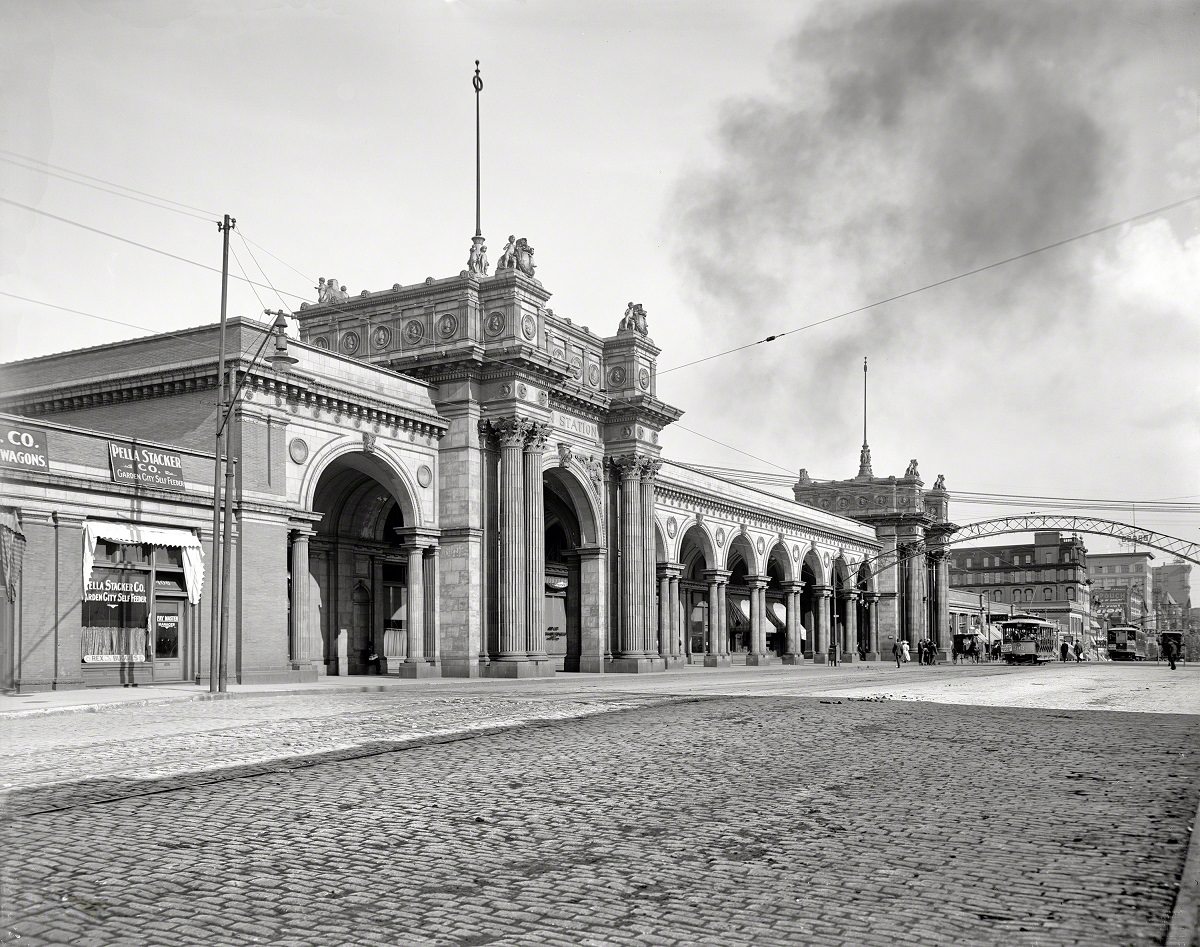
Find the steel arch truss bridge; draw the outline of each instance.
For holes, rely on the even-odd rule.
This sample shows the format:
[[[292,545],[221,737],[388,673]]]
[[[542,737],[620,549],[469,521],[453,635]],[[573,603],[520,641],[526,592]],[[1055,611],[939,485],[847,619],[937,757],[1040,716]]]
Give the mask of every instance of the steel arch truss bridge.
[[[945,544],[954,544],[995,535],[1051,530],[1109,536],[1125,541],[1155,548],[1200,566],[1200,544],[1115,521],[1095,517],[1046,514],[1025,514],[985,520],[957,528],[946,536]],[[889,550],[864,563],[873,575],[880,573],[902,561],[930,551],[926,543],[901,544],[895,551]]]

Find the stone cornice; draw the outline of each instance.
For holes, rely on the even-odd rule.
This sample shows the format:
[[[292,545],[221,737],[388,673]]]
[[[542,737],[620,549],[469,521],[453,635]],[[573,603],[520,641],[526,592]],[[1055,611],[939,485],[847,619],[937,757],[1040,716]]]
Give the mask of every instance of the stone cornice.
[[[803,534],[842,549],[855,551],[868,555],[879,551],[881,544],[841,534],[827,527],[785,517],[781,515],[729,501],[684,490],[667,483],[661,477],[656,480],[656,499],[683,509],[726,518],[740,524],[749,522],[757,525],[750,527]]]

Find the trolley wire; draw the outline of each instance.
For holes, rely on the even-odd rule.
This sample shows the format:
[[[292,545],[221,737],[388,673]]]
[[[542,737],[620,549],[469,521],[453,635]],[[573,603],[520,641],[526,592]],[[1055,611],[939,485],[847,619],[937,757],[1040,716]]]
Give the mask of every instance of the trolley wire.
[[[1200,193],[1132,216],[1128,217],[998,260],[971,269],[813,322],[781,331],[763,338],[659,371],[658,377],[689,367],[729,355],[759,345],[775,341],[796,333],[854,315],[1018,261],[1162,213],[1175,209],[1200,200]]]

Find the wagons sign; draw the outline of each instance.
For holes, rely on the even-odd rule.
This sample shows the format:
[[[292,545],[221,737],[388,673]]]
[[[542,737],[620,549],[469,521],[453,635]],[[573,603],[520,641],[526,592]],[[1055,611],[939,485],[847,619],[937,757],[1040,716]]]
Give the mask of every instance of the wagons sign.
[[[50,467],[48,452],[47,437],[44,432],[20,427],[0,427],[0,467],[42,471],[48,471]]]
[[[109,441],[109,456],[113,482],[153,487],[176,492],[183,492],[185,488],[182,467],[182,457],[179,453],[135,446],[128,443]]]

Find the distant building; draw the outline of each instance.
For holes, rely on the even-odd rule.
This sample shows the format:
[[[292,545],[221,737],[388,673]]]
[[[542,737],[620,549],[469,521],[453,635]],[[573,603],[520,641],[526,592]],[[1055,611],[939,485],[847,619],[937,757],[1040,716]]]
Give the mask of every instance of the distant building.
[[[1154,587],[1152,562],[1154,555],[1147,550],[1117,553],[1094,554],[1089,557],[1089,574],[1092,581],[1092,594],[1097,619],[1112,619],[1119,614],[1122,621],[1146,626],[1148,631],[1154,631]]]
[[[1011,606],[1012,611],[1035,615],[1059,622],[1063,633],[1078,637],[1091,632],[1088,578],[1089,556],[1082,540],[1074,536],[1064,537],[1057,531],[1037,531],[1033,543],[952,548],[949,553],[951,588],[956,591],[984,594],[993,602]]]
[[[1151,571],[1154,593],[1154,603],[1159,631],[1187,631],[1192,610],[1191,589],[1191,564],[1180,561],[1153,567]]]

